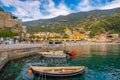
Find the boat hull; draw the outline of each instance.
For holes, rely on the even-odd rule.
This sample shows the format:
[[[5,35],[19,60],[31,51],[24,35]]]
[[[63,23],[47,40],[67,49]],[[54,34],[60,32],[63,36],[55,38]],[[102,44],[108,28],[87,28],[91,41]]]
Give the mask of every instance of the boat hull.
[[[76,72],[65,74],[59,74],[45,73],[33,70],[33,74],[37,77],[41,77],[39,76],[44,77],[58,78],[62,78],[75,77],[82,76],[85,72],[86,68],[83,69],[83,70]]]

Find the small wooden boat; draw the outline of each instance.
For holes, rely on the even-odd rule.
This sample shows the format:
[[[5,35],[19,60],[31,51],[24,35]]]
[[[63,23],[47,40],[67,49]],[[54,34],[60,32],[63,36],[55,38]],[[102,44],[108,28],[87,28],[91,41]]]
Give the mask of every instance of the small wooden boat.
[[[56,78],[60,77],[58,78],[72,77],[80,76],[84,74],[86,69],[86,67],[84,66],[70,66],[66,67],[68,66],[60,67],[46,67],[42,66],[44,67],[40,66],[30,66],[32,70],[34,75],[37,76],[38,76],[53,77],[51,78],[55,77],[53,78],[57,77]]]

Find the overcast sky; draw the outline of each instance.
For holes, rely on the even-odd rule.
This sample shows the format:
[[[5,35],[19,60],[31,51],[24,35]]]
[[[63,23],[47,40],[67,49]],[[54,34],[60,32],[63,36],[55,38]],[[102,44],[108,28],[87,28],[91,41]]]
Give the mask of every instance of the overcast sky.
[[[120,0],[0,0],[0,7],[2,7],[6,12],[10,12],[14,15],[21,19],[23,20],[21,21],[27,21],[41,19],[51,18],[61,15],[67,15],[71,13],[83,11],[88,11],[98,9],[111,9],[120,7]]]

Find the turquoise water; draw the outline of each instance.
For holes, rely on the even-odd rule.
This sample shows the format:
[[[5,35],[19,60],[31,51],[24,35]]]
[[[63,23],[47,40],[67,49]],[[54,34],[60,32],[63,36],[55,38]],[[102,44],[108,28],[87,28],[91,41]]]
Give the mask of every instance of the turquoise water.
[[[66,46],[66,49],[69,50],[76,50],[77,54],[75,58],[73,59],[68,60],[64,59],[46,59],[42,58],[39,56],[38,55],[29,57],[27,58],[11,61],[0,71],[0,80],[120,80],[120,44],[109,44],[105,43],[97,44],[85,44],[81,43],[83,44],[72,45]],[[64,66],[68,65],[75,66],[87,66],[87,70],[85,74],[82,76],[74,78],[60,79],[49,79],[34,77],[34,75],[28,75],[26,72],[28,68],[26,64],[30,62],[44,62],[48,63],[49,66]],[[57,50],[60,50],[64,48],[62,48],[57,48]]]

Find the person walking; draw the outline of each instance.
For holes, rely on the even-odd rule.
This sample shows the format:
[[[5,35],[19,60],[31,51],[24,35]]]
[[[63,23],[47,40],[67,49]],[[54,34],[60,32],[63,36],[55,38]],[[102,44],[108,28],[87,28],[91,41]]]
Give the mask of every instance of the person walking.
[[[15,45],[16,43],[16,38],[13,39],[14,43]]]
[[[8,39],[8,44],[11,45],[12,43],[11,39],[9,37]]]
[[[4,40],[2,36],[0,39],[0,43],[3,44]]]

